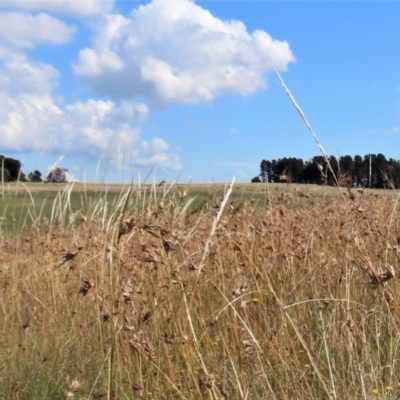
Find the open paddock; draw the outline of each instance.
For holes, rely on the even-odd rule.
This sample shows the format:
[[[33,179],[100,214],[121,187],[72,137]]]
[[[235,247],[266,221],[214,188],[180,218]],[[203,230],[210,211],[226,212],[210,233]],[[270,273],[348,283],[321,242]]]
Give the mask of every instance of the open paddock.
[[[397,191],[363,191],[311,186],[250,184],[233,186],[232,192],[224,185],[115,186],[111,185],[19,185],[2,185],[0,251],[0,378],[3,399],[65,398],[100,399],[333,399],[396,399],[400,394],[400,376],[396,373],[400,360],[400,305],[399,277],[400,215]]]

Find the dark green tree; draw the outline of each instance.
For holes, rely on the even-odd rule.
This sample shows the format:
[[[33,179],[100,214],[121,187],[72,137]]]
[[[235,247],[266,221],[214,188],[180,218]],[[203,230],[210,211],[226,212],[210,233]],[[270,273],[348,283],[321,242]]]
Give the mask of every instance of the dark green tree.
[[[388,164],[387,168],[386,173],[388,179],[388,183],[389,187],[393,189],[397,189],[400,188],[400,161],[391,158],[388,160]]]
[[[365,186],[367,182],[367,178],[366,167],[365,163],[362,157],[358,155],[356,155],[353,160],[353,186]]]
[[[274,182],[273,179],[273,174],[272,165],[271,161],[267,160],[262,160],[260,167],[260,173],[259,175],[262,182]]]
[[[324,185],[357,186],[380,188],[400,188],[400,160],[391,159],[387,160],[383,154],[369,154],[362,157],[358,154],[352,158],[350,155],[339,157],[330,156],[328,160],[322,156],[315,156],[310,160],[305,162],[299,158],[288,158],[286,157],[275,160],[261,160],[259,179],[264,182],[267,181],[273,183],[282,182],[305,183]]]
[[[303,172],[302,179],[305,183],[316,184],[325,184],[326,180],[325,178],[326,170],[326,166],[327,164],[325,158],[322,156],[315,156],[310,160],[306,162],[304,168]]]
[[[42,175],[40,171],[36,170],[34,171],[29,173],[28,178],[29,181],[34,182],[43,182]]]
[[[9,182],[11,180],[11,176],[9,170],[0,166],[0,182]]]
[[[9,173],[9,181],[18,181],[16,180],[26,181],[25,175],[22,172],[22,165],[20,161],[12,158],[7,157],[0,155],[0,168],[8,169]]]
[[[379,153],[380,154],[369,154],[364,156],[364,164],[366,165],[368,180],[368,186],[375,188],[382,188],[386,187],[385,183],[384,174],[387,168],[388,163],[384,155]]]
[[[341,175],[347,174],[348,176],[352,176],[354,162],[352,157],[348,155],[340,157],[339,162],[339,171]]]

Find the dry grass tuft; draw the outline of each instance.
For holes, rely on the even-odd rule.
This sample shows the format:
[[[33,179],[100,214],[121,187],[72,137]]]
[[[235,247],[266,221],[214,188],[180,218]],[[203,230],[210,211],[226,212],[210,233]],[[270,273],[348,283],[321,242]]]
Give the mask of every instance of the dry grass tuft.
[[[2,236],[0,242],[0,382],[4,399],[65,398],[224,399],[366,399],[375,398],[396,399],[400,394],[400,377],[396,373],[400,359],[400,292],[397,287],[400,241],[400,222],[397,198],[387,192],[377,195],[368,190],[339,198],[328,198],[285,185],[283,190],[271,190],[266,201],[256,208],[249,198],[242,202],[229,198],[230,191],[206,198],[203,204],[190,209],[194,197],[142,191],[140,196],[123,194],[112,204],[106,204],[101,197],[87,209],[78,210],[66,225],[51,224],[50,220],[38,220],[32,228],[21,230],[19,235]]]

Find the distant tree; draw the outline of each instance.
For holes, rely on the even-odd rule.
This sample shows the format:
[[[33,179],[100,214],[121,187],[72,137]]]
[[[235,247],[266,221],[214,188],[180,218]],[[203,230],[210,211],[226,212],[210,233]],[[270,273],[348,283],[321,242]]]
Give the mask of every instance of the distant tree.
[[[389,181],[388,184],[391,189],[396,188],[396,189],[400,188],[400,161],[391,158],[388,160],[388,164],[386,172],[386,177]]]
[[[340,175],[340,169],[338,160],[335,156],[331,156],[327,159],[329,160],[330,168],[329,167],[325,159],[324,160],[323,162],[325,170],[324,173],[326,176],[326,184],[333,186],[337,185]]]
[[[274,182],[275,183],[279,182],[280,168],[281,168],[278,164],[278,160],[273,159],[271,162],[271,163],[270,182]]]
[[[262,182],[262,181],[259,176],[257,176],[251,179],[252,184],[253,183],[258,183]]]
[[[0,166],[0,182],[9,182],[11,176],[9,170]]]
[[[302,174],[304,167],[304,162],[302,159],[294,158],[288,158],[284,157],[286,158],[278,159],[274,164],[274,160],[271,164],[274,165],[274,182],[284,182],[288,183],[289,182],[297,183],[301,182],[302,178]]]
[[[48,174],[46,178],[47,183],[48,182],[59,183],[66,183],[67,181],[67,177],[66,172],[68,172],[68,169],[56,167],[51,171]]]
[[[316,156],[307,162],[306,162],[303,170],[302,179],[305,183],[318,184],[326,184],[327,179],[326,175],[327,165],[325,158],[322,156]]]
[[[337,179],[340,186],[351,187],[353,186],[353,178],[352,174],[353,170],[353,158],[350,156],[346,155],[339,158],[338,161]]]
[[[285,174],[285,170],[289,164],[288,159],[284,159],[272,160],[273,161],[267,160],[262,160],[260,167],[260,172],[259,176],[262,182],[266,182],[275,183],[280,182],[280,178]]]
[[[386,158],[383,154],[379,153],[380,154],[377,154],[373,164],[374,176],[374,187],[379,188],[387,188],[388,186],[388,182],[386,178],[385,179],[385,174],[387,170],[388,164],[388,162]]]
[[[364,162],[362,157],[360,155],[356,155],[353,160],[353,186],[365,186],[367,181],[366,166]]]
[[[21,169],[22,165],[20,161],[12,158],[10,158],[0,155],[0,168],[8,169],[9,173],[9,181],[18,181],[16,180],[26,181],[26,178]]]
[[[369,154],[364,156],[364,163],[367,167],[368,179],[368,186],[375,188],[382,188],[386,187],[385,183],[384,174],[388,166],[388,162],[383,154]]]
[[[304,168],[304,162],[302,159],[298,158],[289,158],[289,166],[292,182],[296,183],[300,183],[302,180],[302,175]]]
[[[357,186],[369,186],[375,188],[379,188],[400,189],[400,160],[391,159],[387,160],[383,154],[369,154],[362,157],[359,155],[352,157],[348,155],[339,158],[331,156],[327,159],[323,156],[316,156],[308,161],[304,161],[298,158],[282,158],[275,160],[262,160],[260,167],[260,172],[258,178],[263,182],[267,181],[273,183],[282,182],[305,183],[324,185]]]
[[[352,175],[354,162],[352,157],[348,155],[340,157],[339,162],[339,170],[340,174],[345,174]]]
[[[290,164],[289,159],[285,158],[281,159],[276,160],[275,164],[274,173],[274,181],[277,182],[286,183],[291,182],[291,177]]]
[[[43,182],[42,175],[40,171],[36,170],[34,171],[29,173],[28,178],[29,181],[34,182]]]
[[[271,162],[267,160],[262,160],[261,164],[260,165],[260,172],[259,176],[261,181],[264,182],[271,182]]]

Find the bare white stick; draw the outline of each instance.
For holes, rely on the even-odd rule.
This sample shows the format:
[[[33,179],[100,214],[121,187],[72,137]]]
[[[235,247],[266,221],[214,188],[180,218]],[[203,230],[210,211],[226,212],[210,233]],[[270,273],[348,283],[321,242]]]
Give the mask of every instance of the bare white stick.
[[[225,193],[218,212],[214,219],[211,231],[206,243],[201,261],[199,265],[198,271],[197,275],[200,276],[201,272],[202,272],[203,264],[208,253],[209,247],[213,236],[215,232],[220,218],[223,212],[225,206],[228,200],[233,189],[233,186],[235,181],[235,177],[233,177],[232,181]]]

